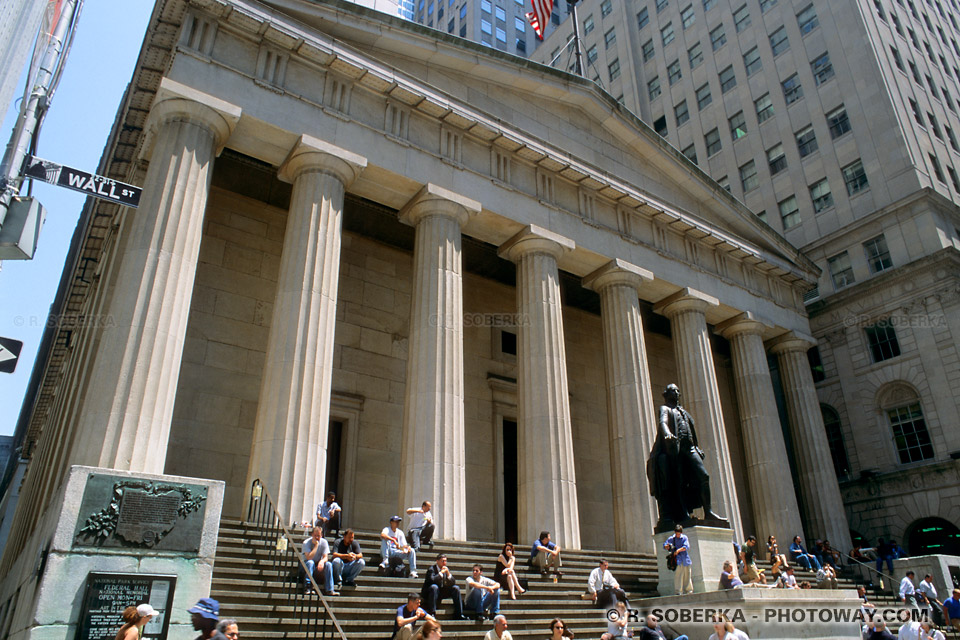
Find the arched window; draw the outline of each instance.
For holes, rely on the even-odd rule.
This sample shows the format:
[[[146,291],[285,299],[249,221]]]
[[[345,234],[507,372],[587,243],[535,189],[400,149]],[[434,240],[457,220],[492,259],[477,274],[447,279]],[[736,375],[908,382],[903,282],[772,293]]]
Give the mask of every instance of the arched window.
[[[905,383],[894,383],[883,390],[879,399],[879,403],[890,424],[899,460],[903,464],[934,458],[932,442],[926,426],[918,393]]]
[[[821,404],[821,410],[830,450],[836,474],[838,478],[843,478],[849,475],[850,471],[850,467],[844,444],[843,439],[840,417],[837,411],[828,405]]]
[[[912,556],[936,554],[955,555],[960,555],[960,529],[949,521],[935,517],[928,517],[916,521],[907,528],[906,535],[906,541],[907,550]]]

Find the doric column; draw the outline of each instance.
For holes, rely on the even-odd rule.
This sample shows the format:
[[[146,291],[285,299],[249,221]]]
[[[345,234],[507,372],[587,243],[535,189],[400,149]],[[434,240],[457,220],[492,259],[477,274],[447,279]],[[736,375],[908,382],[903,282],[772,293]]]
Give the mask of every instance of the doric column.
[[[103,330],[79,421],[76,451],[71,463],[151,473],[163,473],[202,234],[204,214],[214,158],[240,118],[240,108],[164,78],[149,117],[147,128],[153,146],[139,210],[127,212],[130,234],[118,280],[107,313],[114,325]]]
[[[786,401],[795,465],[799,480],[800,504],[808,542],[817,538],[829,540],[834,549],[848,549],[851,545],[849,528],[828,442],[819,402],[810,368],[807,352],[815,343],[814,339],[789,333],[770,342],[771,351],[777,355],[781,381]]]
[[[286,521],[312,520],[325,489],[326,458],[340,252],[344,191],[366,166],[366,158],[303,134],[279,170],[280,179],[293,183],[262,381],[248,473],[248,485],[258,477],[277,500],[276,508]]]
[[[400,494],[400,510],[432,500],[436,513],[436,538],[466,541],[463,338],[461,228],[469,216],[480,211],[480,203],[428,183],[400,212],[400,220],[416,228],[410,332],[402,442]]]
[[[520,540],[527,543],[535,539],[541,530],[550,530],[553,540],[564,548],[580,549],[580,533],[565,351],[557,258],[575,247],[573,241],[540,227],[530,225],[501,246],[499,253],[517,264],[517,308],[520,320],[518,343],[518,448],[519,455],[518,486],[519,495],[518,506]]]
[[[734,375],[740,418],[740,424],[746,469],[754,515],[754,529],[751,533],[757,536],[759,546],[771,535],[775,535],[782,549],[786,549],[793,537],[802,530],[799,509],[789,468],[785,463],[787,455],[762,335],[767,327],[747,312],[720,324],[717,328],[731,343]]]
[[[682,395],[680,401],[694,419],[698,440],[706,455],[704,464],[710,476],[711,497],[713,510],[728,520],[736,536],[740,539],[743,533],[718,388],[709,331],[706,322],[706,309],[719,305],[717,299],[693,289],[686,288],[655,304],[654,311],[668,317],[671,323],[672,339],[678,371],[678,383]]]
[[[608,432],[616,550],[655,553],[653,532],[657,519],[657,506],[650,493],[645,471],[647,459],[656,436],[656,407],[653,402],[638,292],[643,283],[654,279],[650,272],[616,258],[583,279],[583,286],[600,293],[607,387]]]

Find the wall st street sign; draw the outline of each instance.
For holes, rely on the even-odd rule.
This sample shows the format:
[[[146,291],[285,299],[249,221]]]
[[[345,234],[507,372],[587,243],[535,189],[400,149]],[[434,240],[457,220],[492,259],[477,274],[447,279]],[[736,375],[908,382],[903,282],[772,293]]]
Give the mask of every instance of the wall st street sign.
[[[29,162],[26,175],[49,183],[84,193],[88,195],[134,208],[138,206],[140,200],[142,189],[138,187],[77,169],[34,157]]]
[[[23,344],[21,341],[7,338],[0,337],[0,373],[14,373]]]

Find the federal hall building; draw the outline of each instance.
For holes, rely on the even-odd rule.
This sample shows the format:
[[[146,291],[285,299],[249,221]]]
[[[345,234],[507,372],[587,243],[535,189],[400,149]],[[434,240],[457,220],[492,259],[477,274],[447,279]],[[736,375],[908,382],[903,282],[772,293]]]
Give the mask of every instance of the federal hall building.
[[[859,531],[844,506],[808,354],[815,344],[803,300],[821,276],[814,263],[594,82],[341,0],[159,0],[97,173],[144,188],[139,209],[88,200],[68,258],[55,311],[79,321],[49,334],[21,420],[28,463],[5,551],[2,572],[40,533],[36,529],[72,464],[225,481],[224,517],[242,516],[254,481],[260,479],[289,523],[309,520],[328,489],[336,492],[348,527],[379,531],[396,513],[432,500],[440,539],[530,543],[545,529],[564,548],[652,551],[657,512],[645,474],[665,385],[678,383],[711,476],[712,509],[730,520],[733,537],[826,539],[846,552],[854,532],[899,537],[920,517],[960,521],[956,483],[943,495],[916,485],[899,524]],[[959,430],[928,409],[925,424],[947,466]],[[945,317],[956,332],[956,297]],[[889,442],[889,426],[879,426],[876,439]]]

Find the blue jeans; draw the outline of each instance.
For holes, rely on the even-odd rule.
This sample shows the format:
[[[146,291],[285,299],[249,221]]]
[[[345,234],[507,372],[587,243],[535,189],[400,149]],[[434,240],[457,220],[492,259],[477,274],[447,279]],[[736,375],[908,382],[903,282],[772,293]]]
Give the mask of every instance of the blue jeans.
[[[334,590],[333,585],[333,566],[331,562],[326,562],[323,567],[321,576],[324,584],[323,589],[326,592],[330,592]],[[306,584],[308,587],[311,583],[311,578],[317,573],[315,560],[307,560],[306,563],[307,569]]]
[[[878,556],[876,562],[876,568],[877,572],[881,572],[882,568],[883,562],[886,561],[889,574],[893,575],[894,573],[893,561],[894,557],[892,555]]]
[[[352,561],[345,562],[340,558],[336,558],[332,561],[333,581],[338,584],[342,582],[354,582],[356,578],[365,567],[365,562],[363,558]]]
[[[388,548],[388,544],[386,540],[382,540],[381,545],[381,565],[387,565],[390,558],[399,557],[407,560],[409,564],[409,568],[411,572],[417,572],[416,563],[416,552],[413,548],[408,552],[404,553],[395,547]]]
[[[489,612],[494,615],[499,613],[500,603],[500,590],[498,589],[491,592],[475,588],[474,587],[464,603],[465,608],[472,610],[479,614],[485,611]]]
[[[418,551],[420,550],[421,542],[426,543],[431,543],[433,535],[435,531],[435,526],[431,523],[427,523],[422,527],[413,528],[408,531],[408,536],[410,539],[410,544],[413,549]]]
[[[813,569],[819,571],[821,567],[820,563],[815,556],[801,554],[794,559],[794,562],[800,564],[804,569],[809,570]]]

